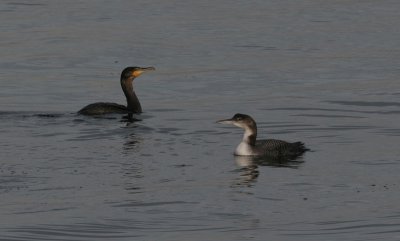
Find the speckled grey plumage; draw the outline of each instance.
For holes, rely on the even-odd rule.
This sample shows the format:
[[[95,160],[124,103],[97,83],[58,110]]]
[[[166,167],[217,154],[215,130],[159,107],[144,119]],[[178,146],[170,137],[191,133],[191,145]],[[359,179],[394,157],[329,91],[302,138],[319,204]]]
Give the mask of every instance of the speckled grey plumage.
[[[265,140],[257,140],[254,147],[257,153],[257,155],[280,156],[296,156],[301,155],[308,150],[304,145],[304,143],[300,142],[294,142],[292,143],[280,140],[272,139],[269,139]]]

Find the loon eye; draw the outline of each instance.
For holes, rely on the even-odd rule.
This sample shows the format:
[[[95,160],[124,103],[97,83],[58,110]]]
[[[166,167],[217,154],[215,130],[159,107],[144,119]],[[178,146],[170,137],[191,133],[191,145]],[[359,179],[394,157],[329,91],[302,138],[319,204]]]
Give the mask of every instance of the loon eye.
[[[238,117],[236,118],[238,121],[242,120],[242,117]]]

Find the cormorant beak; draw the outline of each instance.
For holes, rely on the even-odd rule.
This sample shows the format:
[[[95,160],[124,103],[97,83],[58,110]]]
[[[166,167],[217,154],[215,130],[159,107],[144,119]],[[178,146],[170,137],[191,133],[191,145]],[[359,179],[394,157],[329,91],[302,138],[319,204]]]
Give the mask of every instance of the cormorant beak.
[[[156,69],[153,67],[142,67],[144,68],[140,68],[136,70],[132,73],[133,77],[135,77],[135,78],[139,76],[143,73],[149,71],[153,71]]]
[[[224,120],[219,120],[215,123],[226,124],[234,124],[234,120],[232,119],[222,119]]]

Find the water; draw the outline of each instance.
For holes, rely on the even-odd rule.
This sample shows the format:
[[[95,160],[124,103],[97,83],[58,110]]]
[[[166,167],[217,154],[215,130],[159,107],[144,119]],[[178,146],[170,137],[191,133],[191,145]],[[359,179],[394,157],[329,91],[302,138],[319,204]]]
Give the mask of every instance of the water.
[[[299,240],[400,240],[399,180],[400,157],[399,62],[400,58],[398,1],[260,1],[95,1],[42,1],[3,1],[0,5],[0,67],[0,149],[0,240]],[[229,117],[238,112],[252,115],[258,123],[260,139],[270,137],[292,141],[304,141],[313,151],[290,163],[257,162],[244,158],[236,158],[231,154],[241,138],[241,129],[215,124],[216,120]],[[76,115],[76,111],[87,104],[98,101],[125,102],[118,82],[120,71],[130,65],[156,66],[158,71],[142,75],[135,83],[144,111],[140,122],[126,123],[119,116],[92,118]]]

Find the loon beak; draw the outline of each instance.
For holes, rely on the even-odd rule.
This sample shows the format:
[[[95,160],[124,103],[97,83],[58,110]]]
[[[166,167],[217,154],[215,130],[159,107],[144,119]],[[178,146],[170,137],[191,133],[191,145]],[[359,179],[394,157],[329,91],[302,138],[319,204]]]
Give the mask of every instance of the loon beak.
[[[215,123],[224,124],[234,124],[234,120],[232,119],[222,119],[224,120],[219,120]]]
[[[142,67],[138,69],[133,72],[132,74],[135,78],[139,76],[143,73],[149,71],[153,71],[156,69],[153,67]]]

